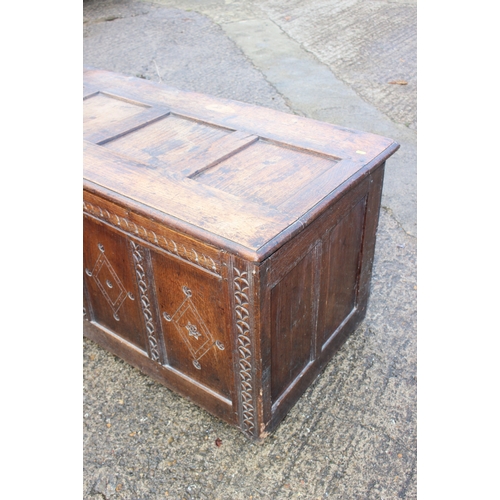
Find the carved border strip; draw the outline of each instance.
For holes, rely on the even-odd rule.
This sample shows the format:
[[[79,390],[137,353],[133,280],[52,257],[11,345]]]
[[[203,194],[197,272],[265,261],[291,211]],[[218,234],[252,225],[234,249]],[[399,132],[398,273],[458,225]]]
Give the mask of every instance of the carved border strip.
[[[181,244],[177,243],[173,240],[157,234],[153,231],[137,224],[125,218],[93,204],[87,201],[83,201],[83,207],[84,211],[113,225],[127,232],[132,232],[137,236],[147,241],[160,247],[167,252],[189,262],[200,266],[220,276],[221,272],[215,261],[210,257],[196,251]]]
[[[250,317],[249,310],[250,306],[249,293],[250,288],[248,271],[241,271],[233,266],[234,276],[234,291],[237,337],[237,347],[239,355],[240,397],[240,403],[242,410],[242,428],[245,433],[250,436],[254,436],[255,432],[255,420],[254,389],[252,385],[253,377],[253,360],[252,349],[253,349],[250,325]]]
[[[150,358],[154,361],[161,362],[157,336],[156,335],[154,322],[149,295],[149,289],[147,281],[146,272],[143,266],[144,261],[144,257],[141,246],[132,241],[130,241],[132,248],[132,254],[134,261],[137,283],[140,293],[140,300],[144,317],[147,333],[149,345]]]

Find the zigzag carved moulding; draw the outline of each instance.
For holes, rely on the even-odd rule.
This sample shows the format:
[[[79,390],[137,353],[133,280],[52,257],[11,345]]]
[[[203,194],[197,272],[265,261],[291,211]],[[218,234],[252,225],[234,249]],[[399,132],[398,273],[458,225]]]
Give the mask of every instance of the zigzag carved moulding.
[[[255,411],[253,397],[254,390],[252,384],[252,344],[250,326],[249,303],[249,277],[248,272],[239,270],[234,266],[234,290],[236,321],[237,335],[237,347],[239,354],[240,396],[240,402],[242,410],[242,427],[246,434],[253,436],[255,432]]]
[[[157,234],[153,231],[137,224],[124,217],[111,212],[108,210],[95,205],[87,201],[83,201],[83,207],[84,211],[121,229],[151,243],[156,245],[170,254],[208,270],[220,276],[221,274],[220,267],[212,258],[173,240]]]
[[[144,256],[141,247],[131,240],[132,250],[132,254],[134,261],[137,283],[140,293],[140,300],[147,332],[150,351],[150,356],[153,361],[160,362],[160,357],[158,343],[156,336],[155,328],[149,295],[149,288],[145,270],[143,266],[144,262]]]

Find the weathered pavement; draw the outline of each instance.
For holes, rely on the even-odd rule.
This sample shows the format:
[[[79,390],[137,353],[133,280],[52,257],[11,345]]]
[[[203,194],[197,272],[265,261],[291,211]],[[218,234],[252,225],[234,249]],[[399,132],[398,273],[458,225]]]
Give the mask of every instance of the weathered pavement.
[[[377,243],[371,300],[365,321],[267,441],[260,445],[249,443],[243,435],[151,380],[89,341],[84,340],[84,497],[137,499],[170,498],[244,499],[315,498],[416,498],[416,32],[416,1],[309,0],[301,1],[256,0],[250,1],[190,0],[147,2],[86,0],[84,5],[84,64],[160,81],[181,88],[261,105],[391,137],[401,143],[401,149],[388,161]],[[387,83],[398,80],[408,81],[408,86]],[[215,447],[215,438],[222,439],[222,447]]]

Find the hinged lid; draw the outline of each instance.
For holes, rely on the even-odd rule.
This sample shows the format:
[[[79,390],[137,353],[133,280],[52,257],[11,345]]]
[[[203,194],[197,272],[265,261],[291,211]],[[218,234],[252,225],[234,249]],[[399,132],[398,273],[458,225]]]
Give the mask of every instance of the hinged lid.
[[[328,207],[333,192],[345,183],[367,173],[397,150],[399,146],[392,140],[371,134],[359,132],[301,117],[247,104],[179,90],[140,79],[98,70],[85,70],[84,75],[84,187],[148,215],[169,225],[228,249],[256,262],[260,261]]]

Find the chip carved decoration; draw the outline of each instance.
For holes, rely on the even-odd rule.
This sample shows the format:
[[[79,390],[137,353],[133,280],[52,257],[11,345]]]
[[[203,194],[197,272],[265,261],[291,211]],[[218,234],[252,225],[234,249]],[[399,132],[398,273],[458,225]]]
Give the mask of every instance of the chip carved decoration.
[[[156,335],[154,320],[151,308],[151,303],[149,295],[149,288],[145,268],[145,260],[141,246],[131,240],[132,251],[137,283],[140,293],[140,301],[145,322],[148,340],[150,355],[150,357],[153,361],[160,362],[160,356],[158,342]]]
[[[87,201],[83,201],[83,208],[85,212],[109,223],[150,243],[158,246],[165,251],[170,254],[208,270],[220,276],[221,273],[220,268],[212,258],[173,240],[157,234],[153,231],[137,224],[122,216],[116,214],[106,209],[95,205]]]
[[[213,346],[220,350],[224,350],[226,346],[220,341],[214,339],[212,334],[206,325],[192,300],[192,291],[186,286],[181,287],[185,298],[173,315],[169,315],[166,311],[162,315],[164,320],[169,323],[172,323],[192,356],[192,362],[196,369],[201,370],[200,359],[211,350]]]
[[[116,321],[120,321],[118,313],[123,303],[127,297],[131,300],[136,300],[131,292],[127,292],[124,286],[105,254],[105,247],[100,243],[98,243],[99,254],[92,269],[85,268],[85,272],[89,277],[93,279],[113,312],[113,316]],[[84,309],[84,318],[87,312]]]
[[[248,268],[239,269],[233,265],[232,282],[237,354],[236,365],[239,384],[238,392],[241,428],[250,438],[256,435],[256,410],[254,378],[254,352],[255,348],[251,320],[251,283],[252,275]],[[224,344],[218,340],[214,339],[193,303],[191,290],[184,285],[183,292],[186,297],[173,314],[162,313],[163,320],[174,325],[191,354],[193,364],[198,370],[202,369],[200,361],[203,356],[214,347],[220,350],[225,350]],[[220,267],[212,258],[158,234],[108,210],[84,201],[84,211],[91,215],[161,248],[168,253],[204,268],[216,274],[221,275]],[[133,260],[142,309],[146,326],[151,359],[161,363],[160,352],[153,314],[145,263],[144,248],[131,240]],[[117,299],[112,301],[106,292],[106,284],[96,279],[98,286],[113,310],[115,319],[119,322],[118,311],[126,299],[135,300],[133,294],[126,291],[104,254],[104,248],[99,244],[100,254],[92,270],[86,269],[87,276],[94,277],[102,266],[108,267],[110,272],[114,275],[113,285],[119,288],[120,293]],[[83,313],[88,317],[88,310]]]
[[[252,338],[250,324],[250,302],[249,298],[250,290],[249,275],[248,271],[241,271],[233,266],[234,276],[233,280],[234,288],[234,296],[237,337],[237,348],[239,355],[238,363],[240,382],[239,392],[240,396],[240,403],[242,414],[242,428],[247,435],[252,436],[255,434],[255,413],[254,398],[253,375],[253,367]]]

